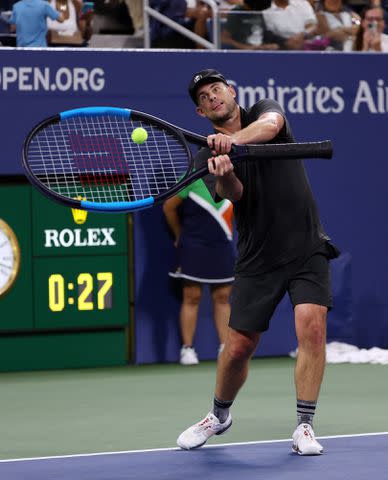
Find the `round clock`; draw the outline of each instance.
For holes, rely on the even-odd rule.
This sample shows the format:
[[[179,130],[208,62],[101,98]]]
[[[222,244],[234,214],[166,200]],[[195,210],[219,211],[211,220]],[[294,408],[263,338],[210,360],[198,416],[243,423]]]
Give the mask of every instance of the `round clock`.
[[[8,292],[15,281],[19,271],[20,263],[20,248],[16,236],[10,226],[0,218],[0,296],[1,296]]]

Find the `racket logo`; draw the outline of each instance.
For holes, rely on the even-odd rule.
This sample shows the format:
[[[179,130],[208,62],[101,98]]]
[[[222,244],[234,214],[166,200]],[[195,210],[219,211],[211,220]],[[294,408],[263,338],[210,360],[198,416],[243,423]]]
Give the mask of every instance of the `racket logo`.
[[[71,208],[73,219],[76,224],[83,224],[86,222],[88,213],[86,210],[77,209],[75,208]],[[86,198],[81,196],[78,196],[74,199],[79,200],[86,200]]]
[[[112,135],[84,135],[73,132],[69,134],[69,142],[73,155],[73,160],[79,173],[79,178],[83,186],[105,186],[122,184],[129,182],[129,175],[128,166],[125,160],[125,154],[120,140]]]

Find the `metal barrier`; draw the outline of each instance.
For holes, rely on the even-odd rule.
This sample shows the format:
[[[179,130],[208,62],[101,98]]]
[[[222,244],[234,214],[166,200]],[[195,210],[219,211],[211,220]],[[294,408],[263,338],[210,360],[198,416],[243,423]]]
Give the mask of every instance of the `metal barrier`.
[[[212,38],[213,42],[211,42],[198,35],[149,6],[149,0],[144,0],[144,48],[151,48],[151,40],[150,17],[152,17],[174,30],[204,47],[204,48],[212,50],[219,49],[221,44],[220,35],[219,8],[215,0],[201,0],[209,6],[212,12]]]

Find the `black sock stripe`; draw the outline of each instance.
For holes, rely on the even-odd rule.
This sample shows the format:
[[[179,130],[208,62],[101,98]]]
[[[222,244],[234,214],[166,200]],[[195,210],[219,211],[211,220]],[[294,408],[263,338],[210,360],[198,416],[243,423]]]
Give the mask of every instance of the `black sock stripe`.
[[[224,409],[232,407],[233,401],[224,401],[220,400],[215,397],[214,398],[214,406],[216,406],[218,408]]]

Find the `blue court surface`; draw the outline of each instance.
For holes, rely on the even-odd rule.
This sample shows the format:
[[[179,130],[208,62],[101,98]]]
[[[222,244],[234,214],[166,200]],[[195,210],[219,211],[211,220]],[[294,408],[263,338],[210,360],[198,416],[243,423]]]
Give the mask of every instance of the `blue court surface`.
[[[303,457],[291,453],[291,440],[255,442],[206,446],[194,451],[183,451],[178,448],[122,452],[112,452],[81,455],[29,459],[0,460],[0,479],[5,480],[155,480],[209,479],[236,480],[264,479],[269,480],[365,480],[369,479],[378,480],[388,479],[388,432],[350,436],[328,437],[319,437],[325,451],[323,456]]]

